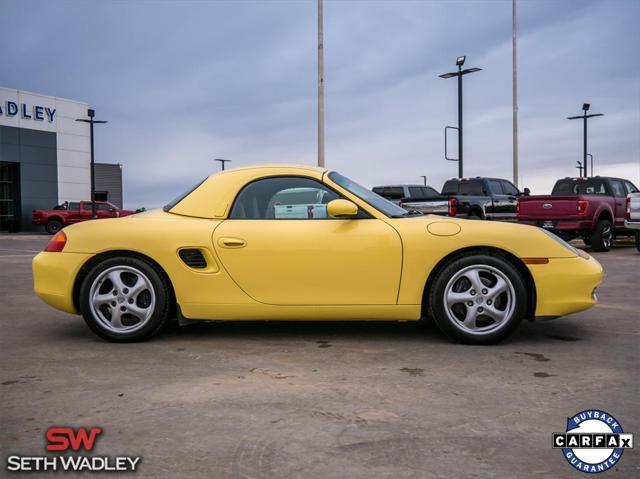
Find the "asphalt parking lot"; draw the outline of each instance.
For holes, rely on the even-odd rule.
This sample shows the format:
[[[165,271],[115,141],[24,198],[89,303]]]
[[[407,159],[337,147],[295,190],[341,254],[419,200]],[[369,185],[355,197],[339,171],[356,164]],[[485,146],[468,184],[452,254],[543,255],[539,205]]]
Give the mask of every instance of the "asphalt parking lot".
[[[409,323],[211,323],[175,329],[149,342],[137,344],[110,344],[95,337],[80,318],[50,309],[32,293],[31,257],[45,245],[48,236],[0,236],[1,410],[0,444],[4,473],[8,454],[41,455],[45,452],[45,430],[52,425],[101,426],[104,430],[96,450],[103,455],[142,455],[138,477],[279,478],[318,477],[329,478],[580,477],[551,446],[551,433],[564,431],[566,417],[588,408],[604,409],[618,419],[626,431],[640,435],[640,294],[640,254],[630,244],[596,256],[606,269],[606,279],[598,291],[600,303],[591,310],[559,320],[524,324],[512,338],[496,346],[478,347],[450,344],[435,327]],[[605,474],[621,478],[640,477],[640,451],[626,450],[616,469]]]

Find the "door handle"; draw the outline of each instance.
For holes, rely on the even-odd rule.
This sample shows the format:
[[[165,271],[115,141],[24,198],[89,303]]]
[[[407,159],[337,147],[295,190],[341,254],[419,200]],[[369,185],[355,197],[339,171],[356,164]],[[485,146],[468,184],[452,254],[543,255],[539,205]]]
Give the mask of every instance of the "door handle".
[[[222,247],[227,248],[241,248],[246,246],[246,241],[242,239],[238,238],[228,237],[223,237],[218,240],[218,244]]]

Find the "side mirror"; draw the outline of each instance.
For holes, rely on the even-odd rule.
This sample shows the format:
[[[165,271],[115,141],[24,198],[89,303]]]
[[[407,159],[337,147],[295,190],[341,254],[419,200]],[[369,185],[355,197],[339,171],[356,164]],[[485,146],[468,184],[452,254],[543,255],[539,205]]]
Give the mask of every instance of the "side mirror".
[[[348,218],[357,216],[358,212],[358,208],[357,205],[350,201],[343,199],[337,199],[330,201],[327,205],[327,212],[328,216],[335,218]]]
[[[523,195],[525,196],[529,196],[531,192],[530,193],[530,189],[525,187],[523,191]]]

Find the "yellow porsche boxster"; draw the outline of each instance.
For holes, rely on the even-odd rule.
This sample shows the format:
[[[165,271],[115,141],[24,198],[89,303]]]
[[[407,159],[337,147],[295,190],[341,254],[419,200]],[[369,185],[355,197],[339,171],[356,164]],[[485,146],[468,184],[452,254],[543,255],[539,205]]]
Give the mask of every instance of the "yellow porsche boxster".
[[[139,341],[156,334],[174,317],[182,324],[198,320],[416,320],[431,317],[445,334],[458,341],[474,344],[494,343],[510,335],[523,319],[559,317],[586,309],[596,304],[595,290],[604,273],[598,261],[542,229],[514,224],[417,215],[390,202],[336,172],[310,166],[269,165],[233,169],[214,174],[161,209],[116,219],[105,219],[72,225],[57,233],[33,262],[34,292],[49,305],[70,313],[81,314],[94,333],[110,341]]]

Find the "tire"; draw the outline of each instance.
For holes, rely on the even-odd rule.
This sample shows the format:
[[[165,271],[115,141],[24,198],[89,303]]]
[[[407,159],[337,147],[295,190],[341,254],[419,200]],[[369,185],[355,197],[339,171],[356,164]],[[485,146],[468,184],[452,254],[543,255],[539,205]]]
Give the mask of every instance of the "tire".
[[[51,219],[46,223],[45,228],[46,232],[50,234],[50,235],[54,235],[55,234],[61,230],[63,226],[61,221],[56,219]]]
[[[640,231],[637,231],[635,235],[635,244],[636,248],[640,253]]]
[[[472,220],[483,220],[484,218],[483,214],[480,212],[476,210],[473,210],[469,212],[467,219]]]
[[[609,220],[598,220],[596,227],[591,236],[591,247],[594,252],[606,252],[610,250],[613,239],[613,235],[611,223]]]
[[[429,313],[441,331],[454,340],[466,344],[483,345],[497,343],[511,334],[518,326],[526,314],[528,295],[524,280],[518,270],[510,263],[501,257],[489,254],[469,254],[452,260],[437,273],[429,292]],[[455,302],[456,294],[460,300]]]
[[[164,276],[155,266],[144,260],[133,257],[111,257],[94,266],[82,282],[79,299],[80,310],[87,325],[98,336],[111,342],[133,342],[145,340],[158,333],[165,327],[173,310],[174,301],[170,286]],[[114,312],[118,314],[114,318]]]
[[[584,235],[582,239],[585,246],[590,247],[591,245],[591,236],[589,235]]]

